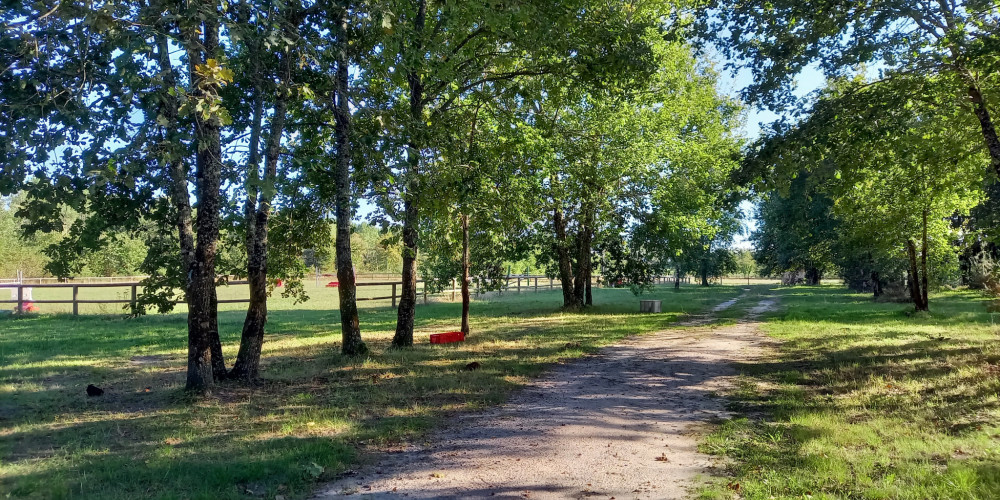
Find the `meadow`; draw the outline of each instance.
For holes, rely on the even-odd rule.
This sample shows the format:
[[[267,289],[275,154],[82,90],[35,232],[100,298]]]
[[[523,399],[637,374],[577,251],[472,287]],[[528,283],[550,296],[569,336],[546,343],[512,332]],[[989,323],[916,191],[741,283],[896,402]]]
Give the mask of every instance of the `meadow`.
[[[931,296],[930,313],[914,313],[912,304],[873,302],[870,296],[851,293],[840,286],[779,288],[771,292],[780,298],[781,309],[767,317],[762,330],[774,340],[771,353],[762,359],[738,365],[743,374],[736,390],[728,396],[738,417],[721,422],[700,448],[721,458],[724,478],[699,492],[701,498],[790,499],[988,499],[1000,497],[1000,331],[997,315],[987,311],[987,299],[973,291],[945,291]]]
[[[553,363],[579,357],[626,336],[656,331],[741,293],[738,287],[658,287],[650,296],[663,300],[663,315],[638,315],[637,298],[625,289],[594,289],[595,306],[583,312],[562,312],[560,292],[509,293],[472,303],[472,333],[465,343],[436,346],[427,344],[428,333],[457,329],[460,304],[440,301],[418,306],[415,348],[388,350],[396,314],[388,304],[361,303],[362,332],[373,353],[360,359],[339,356],[339,316],[331,297],[297,305],[283,299],[273,301],[264,353],[261,384],[251,387],[222,383],[207,397],[192,397],[183,391],[186,350],[185,317],[181,314],[153,315],[132,319],[114,315],[43,314],[0,318],[0,493],[16,498],[139,498],[182,499],[297,498],[307,497],[317,483],[333,478],[364,460],[368,453],[395,449],[420,439],[430,429],[447,424],[448,415],[496,404]],[[228,361],[234,358],[244,313],[229,307],[218,316]],[[106,390],[102,397],[87,397],[84,387],[92,383]],[[473,360],[483,364],[476,372],[461,369]]]

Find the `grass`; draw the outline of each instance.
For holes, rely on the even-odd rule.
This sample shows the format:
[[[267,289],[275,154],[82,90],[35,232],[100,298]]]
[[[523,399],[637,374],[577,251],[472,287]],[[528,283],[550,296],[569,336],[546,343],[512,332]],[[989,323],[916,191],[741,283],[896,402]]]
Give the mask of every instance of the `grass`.
[[[700,312],[739,293],[739,287],[684,287],[677,293],[666,285],[651,294],[663,301],[664,315],[637,315],[637,299],[625,290],[594,289],[596,306],[582,313],[559,312],[560,292],[540,291],[473,303],[472,336],[462,344],[439,346],[427,345],[427,334],[456,329],[460,304],[436,303],[418,307],[417,346],[406,350],[389,350],[396,312],[387,306],[362,308],[363,333],[373,351],[367,358],[349,359],[339,356],[339,315],[322,301],[295,306],[276,299],[270,319],[263,367],[264,383],[254,388],[223,383],[208,397],[193,398],[182,391],[186,353],[185,318],[179,314],[145,317],[44,315],[0,318],[0,494],[16,498],[135,498],[186,499],[293,498],[307,497],[317,483],[332,478],[365,458],[366,450],[387,450],[418,440],[450,414],[500,403],[511,392],[555,362],[583,355],[624,336],[659,330],[688,314]],[[228,361],[235,355],[243,313],[231,310],[219,313]],[[83,388],[90,382],[105,389],[105,396],[88,399]],[[482,369],[468,373],[460,369],[472,360],[482,363]]]
[[[910,304],[874,303],[868,296],[852,294],[839,287],[776,288],[782,311],[771,315],[764,325],[765,332],[780,342],[763,360],[741,366],[743,375],[731,399],[740,416],[724,422],[702,443],[702,450],[724,458],[726,478],[700,490],[700,498],[782,499],[787,498],[911,499],[987,499],[1000,497],[1000,329],[979,295],[966,291],[949,291],[932,296],[930,313],[913,314]]]

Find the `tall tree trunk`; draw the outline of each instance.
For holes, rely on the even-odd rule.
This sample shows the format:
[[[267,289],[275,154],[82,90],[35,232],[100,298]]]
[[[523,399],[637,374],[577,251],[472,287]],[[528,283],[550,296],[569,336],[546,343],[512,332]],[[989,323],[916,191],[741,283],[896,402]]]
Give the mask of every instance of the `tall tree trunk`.
[[[811,266],[806,269],[806,284],[808,285],[815,286],[820,284],[822,279],[822,272],[819,268],[814,266]]]
[[[709,286],[708,277],[708,261],[707,257],[702,259],[701,264],[700,272],[701,278],[701,286]]]
[[[187,389],[206,391],[213,385],[214,379],[225,376],[225,366],[221,354],[221,345],[217,328],[217,299],[215,293],[215,261],[220,228],[221,190],[221,149],[220,122],[217,115],[204,116],[195,114],[195,141],[197,145],[196,195],[198,200],[196,227],[196,246],[192,267],[189,271],[191,284],[188,292],[189,318]],[[200,43],[196,34],[188,29],[186,40],[193,91],[196,97],[208,100],[218,100],[218,86],[203,83],[195,67],[205,62],[205,56],[213,57],[219,46],[219,31],[217,5],[213,3],[206,15],[202,30],[204,39]],[[222,365],[222,374],[212,368]],[[214,357],[213,350],[218,350]]]
[[[586,282],[586,306],[593,306],[592,287],[592,276],[593,272],[592,265],[588,265],[587,275]]]
[[[925,207],[922,212],[922,220],[921,265],[922,276],[921,281],[922,287],[921,294],[923,310],[929,310],[928,289],[929,288],[928,277],[927,259],[928,251],[928,236],[927,232],[928,218],[928,209]]]
[[[679,290],[680,286],[680,268],[679,266],[675,266],[675,273],[674,288]]]
[[[462,298],[461,331],[467,335],[470,333],[469,321],[470,301],[469,279],[470,269],[469,219],[468,214],[461,214],[463,241],[461,290]]]
[[[563,307],[572,307],[574,303],[575,289],[573,281],[573,269],[568,244],[566,230],[566,222],[563,216],[562,210],[557,201],[557,204],[553,212],[553,223],[556,239],[554,245],[558,260],[559,272],[564,303]]]
[[[189,341],[188,377],[188,389],[204,389],[211,386],[214,379],[211,368],[211,355],[208,339],[195,314],[202,299],[196,286],[199,266],[196,255],[194,226],[190,198],[188,178],[189,172],[180,151],[171,151],[170,156],[174,158],[170,163],[168,175],[170,179],[169,193],[177,214],[175,222],[179,238],[181,260],[185,270],[184,286],[185,298],[189,308],[188,317]],[[167,122],[166,148],[179,148],[182,143],[181,135],[177,127],[179,104],[177,97],[164,93],[162,100],[161,111]],[[173,88],[178,84],[169,55],[169,45],[165,36],[160,36],[156,39],[159,62],[164,75],[164,88]]]
[[[916,311],[925,311],[927,307],[923,304],[922,293],[920,289],[920,282],[916,254],[916,246],[912,239],[907,239],[907,250],[909,266],[908,267],[908,281],[911,298],[914,304]]]
[[[876,271],[872,271],[871,276],[872,281],[873,285],[873,294],[876,299],[880,297],[883,293],[882,284],[881,285],[880,274]]]
[[[980,124],[983,138],[991,159],[991,164],[995,172],[1000,176],[1000,140],[983,96],[980,89],[971,78],[965,78],[969,84],[968,93],[973,106],[973,110]]]
[[[351,119],[349,97],[349,64],[347,52],[347,12],[345,8],[340,14],[338,38],[338,44],[334,107],[336,144],[337,148],[336,165],[336,262],[339,285],[338,292],[342,334],[341,351],[344,355],[355,356],[367,353],[368,349],[361,336],[359,316],[356,298],[356,282],[352,257],[351,240],[351,226],[352,212],[350,170],[351,164]]]
[[[588,274],[590,254],[589,228],[587,222],[587,216],[584,214],[584,219],[581,223],[577,236],[577,266],[574,281],[574,307],[583,307],[585,304],[586,292],[586,282]]]
[[[419,170],[424,138],[422,129],[424,120],[424,86],[420,67],[413,66],[408,69],[407,79],[410,92],[410,134],[408,142],[406,182],[404,194],[404,216],[402,232],[402,290],[397,312],[397,323],[392,345],[396,347],[407,347],[413,345],[413,331],[415,316],[416,294],[416,265],[418,246],[418,225],[419,221],[418,204],[420,189]],[[426,16],[426,0],[418,0],[414,25],[415,39],[413,55],[423,60],[424,56],[423,41]]]
[[[282,137],[287,114],[287,88],[280,88],[275,99],[269,134],[265,150],[264,188],[253,186],[248,189],[248,234],[247,238],[248,266],[248,279],[250,290],[250,301],[244,323],[237,358],[230,376],[247,381],[256,380],[259,375],[259,365],[267,320],[268,268],[268,228],[272,196],[270,188],[276,179]],[[285,82],[290,78],[290,57],[286,54],[281,58]],[[250,166],[251,179],[257,178],[258,161],[254,159]],[[259,204],[256,194],[259,193]]]

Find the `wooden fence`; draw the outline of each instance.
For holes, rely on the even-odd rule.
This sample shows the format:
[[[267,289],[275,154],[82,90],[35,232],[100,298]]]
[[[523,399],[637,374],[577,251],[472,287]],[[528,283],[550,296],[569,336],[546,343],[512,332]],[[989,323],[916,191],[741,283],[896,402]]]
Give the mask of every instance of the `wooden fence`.
[[[138,302],[139,290],[143,285],[135,281],[123,283],[119,282],[93,283],[46,283],[38,284],[16,283],[0,283],[0,289],[16,291],[16,299],[0,300],[0,304],[15,304],[15,311],[24,311],[27,304],[72,304],[72,315],[79,315],[79,305],[84,304],[127,304],[134,310]],[[544,276],[523,275],[508,277],[500,292],[517,293],[533,291],[553,290],[561,286],[562,281]],[[355,283],[358,288],[378,286],[383,287],[391,287],[391,295],[368,297],[358,297],[356,301],[390,300],[392,307],[396,307],[400,294],[402,281],[370,281]],[[80,290],[93,288],[123,288],[129,291],[128,298],[112,299],[88,299],[80,298]],[[33,289],[72,289],[72,299],[33,299],[24,293]],[[427,304],[430,296],[445,296],[450,295],[452,301],[461,293],[456,280],[452,280],[450,289],[431,294],[423,280],[418,280],[418,296],[422,295],[424,304]],[[218,299],[218,304],[250,302],[248,297],[238,299]],[[654,283],[673,283],[673,277],[666,276],[655,278]],[[231,285],[247,285],[248,281],[241,280],[227,282]],[[594,276],[598,287],[604,285],[598,276]],[[690,282],[690,278],[682,278],[682,282]],[[180,305],[185,301],[175,301]]]

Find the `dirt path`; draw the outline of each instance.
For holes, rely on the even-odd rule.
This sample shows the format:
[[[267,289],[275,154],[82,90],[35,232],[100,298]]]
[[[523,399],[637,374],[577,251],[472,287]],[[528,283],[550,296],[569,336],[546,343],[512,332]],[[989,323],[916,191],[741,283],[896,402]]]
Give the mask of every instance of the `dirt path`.
[[[374,499],[543,498],[665,499],[685,497],[692,481],[710,465],[710,458],[697,452],[698,428],[714,418],[726,417],[725,402],[713,393],[727,387],[735,373],[729,362],[754,356],[763,339],[753,318],[775,305],[773,300],[765,297],[738,324],[712,328],[709,318],[696,318],[680,325],[694,328],[680,328],[631,338],[582,359],[559,366],[513,397],[507,404],[491,410],[457,417],[449,429],[429,437],[430,446],[387,455],[376,465],[324,487],[315,498],[328,499],[348,496]],[[737,303],[732,300],[715,307],[716,312]]]

